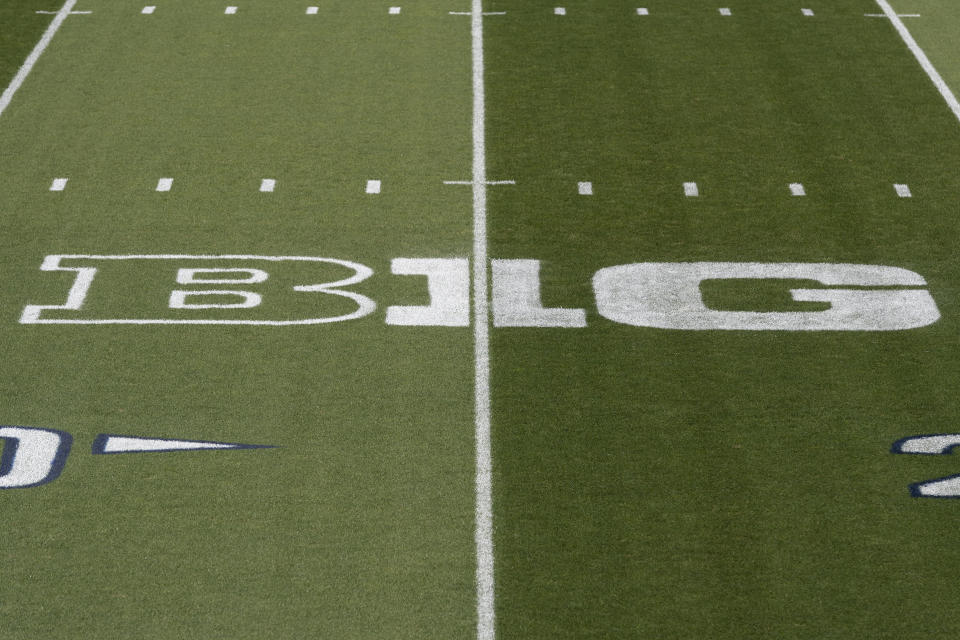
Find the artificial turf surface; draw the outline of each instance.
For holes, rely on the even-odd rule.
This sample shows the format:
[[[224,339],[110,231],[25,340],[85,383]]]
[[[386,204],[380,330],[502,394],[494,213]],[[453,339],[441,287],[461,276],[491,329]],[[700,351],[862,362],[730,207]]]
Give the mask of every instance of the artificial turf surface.
[[[0,252],[4,423],[58,429],[74,434],[74,448],[61,478],[41,487],[1,492],[5,516],[0,638],[472,637],[473,631],[473,336],[469,328],[386,326],[387,306],[428,304],[423,278],[390,275],[394,257],[470,257],[471,189],[442,182],[470,179],[471,146],[470,21],[438,1],[405,6],[397,16],[373,1],[324,5],[313,19],[296,2],[251,2],[229,17],[216,2],[164,2],[148,17],[135,5],[86,0],[67,21],[0,122],[0,205],[6,247]],[[505,638],[948,638],[960,629],[954,605],[956,501],[911,498],[908,484],[959,472],[951,457],[893,456],[889,446],[902,437],[955,430],[960,268],[954,256],[960,183],[960,126],[887,20],[866,0],[836,0],[807,18],[790,2],[741,1],[724,17],[712,3],[647,0],[648,17],[623,4],[581,1],[559,17],[548,2],[489,0],[485,19],[487,168],[488,179],[516,181],[487,190],[491,258],[540,260],[543,306],[586,309],[587,328],[493,328],[491,352],[498,636]],[[39,271],[49,254],[234,254],[332,257],[367,264],[376,274],[355,289],[378,302],[377,312],[354,321],[309,327],[20,325],[23,305],[63,303],[73,275]],[[922,274],[943,318],[929,327],[897,332],[676,331],[620,325],[598,315],[590,280],[598,269],[627,263],[688,261],[857,263],[899,266]],[[82,259],[69,264],[99,269],[85,308],[50,317],[189,317],[165,308],[179,269],[211,266],[198,259],[110,262]],[[222,259],[214,267],[268,269],[259,319],[350,310],[348,300],[291,300],[290,284],[330,281],[332,270]],[[278,445],[270,450],[93,456],[90,442],[103,433]],[[704,298],[715,309],[822,310],[823,304],[792,302],[785,291],[810,282],[704,282]],[[947,3],[917,0],[896,9],[938,16],[908,23],[949,83],[960,77]],[[2,77],[11,77],[50,19],[19,3],[3,7]],[[257,191],[262,178],[278,180],[274,194]],[[368,179],[384,181],[380,195],[363,192]],[[55,177],[70,178],[64,192],[47,191]],[[153,190],[162,177],[175,178],[169,194]],[[700,197],[684,197],[686,181],[698,182]],[[592,181],[593,196],[578,196],[579,181]],[[909,184],[913,198],[898,198],[894,184]],[[790,183],[803,183],[806,196],[790,196]]]

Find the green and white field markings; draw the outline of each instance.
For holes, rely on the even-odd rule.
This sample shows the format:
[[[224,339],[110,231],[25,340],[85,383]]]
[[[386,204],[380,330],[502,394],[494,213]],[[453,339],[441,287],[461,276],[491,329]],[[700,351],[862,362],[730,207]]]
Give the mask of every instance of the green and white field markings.
[[[796,638],[916,639],[955,636],[956,500],[960,469],[949,454],[958,444],[960,265],[955,258],[960,190],[960,123],[954,95],[960,64],[941,26],[960,16],[937,0],[718,3],[645,0],[640,4],[492,0],[464,3],[262,2],[70,0],[61,6],[6,9],[33,37],[3,41],[6,87],[0,117],[0,204],[6,239],[0,258],[0,351],[7,370],[0,388],[0,494],[5,514],[0,636],[39,638]]]
[[[470,192],[442,182],[471,176],[471,92],[470,23],[433,7],[406,7],[398,17],[367,3],[339,4],[314,17],[293,2],[245,3],[231,16],[216,2],[161,2],[149,15],[131,3],[84,1],[76,7],[92,13],[67,18],[0,119],[0,199],[6,239],[2,256],[3,360],[3,424],[60,430],[72,435],[72,448],[60,477],[40,488],[4,491],[4,636],[56,638],[472,637],[475,628],[473,387],[472,336],[468,329],[387,325],[386,309],[429,304],[425,277],[390,274],[393,257],[468,258],[472,244]],[[377,303],[375,312],[350,321],[298,326],[155,324],[20,324],[26,305],[64,305],[80,272],[40,270],[47,256],[79,256],[63,267],[96,270],[79,311],[45,309],[36,319],[321,319],[354,313],[356,299],[291,287],[329,284],[356,274],[346,263],[207,258],[211,256],[300,256],[347,261],[377,274],[348,289]],[[272,445],[270,450],[91,455],[98,438],[106,436]],[[210,290],[247,292],[253,295],[201,295]],[[380,193],[367,193],[372,180],[380,181]]]
[[[874,2],[810,3],[813,16],[788,3],[737,2],[726,17],[709,3],[644,2],[645,15],[581,4],[555,15],[549,3],[498,3],[509,15],[487,25],[489,173],[517,180],[517,187],[490,190],[492,256],[539,259],[544,306],[586,309],[586,329],[502,329],[492,332],[498,624],[505,637],[768,638],[916,638],[957,632],[960,623],[950,604],[957,553],[943,544],[954,536],[955,502],[913,500],[907,485],[959,472],[949,457],[891,455],[890,446],[902,437],[956,432],[957,265],[954,256],[960,129],[954,116],[888,20],[864,17],[880,10]],[[926,327],[894,332],[788,332],[639,329],[599,318],[591,283],[601,269],[637,263],[836,263],[897,266],[922,275],[942,317]],[[807,286],[795,275],[784,280],[706,280],[699,287],[704,307],[727,312],[808,312],[825,310],[788,293]],[[580,195],[581,182],[589,182],[592,195]]]

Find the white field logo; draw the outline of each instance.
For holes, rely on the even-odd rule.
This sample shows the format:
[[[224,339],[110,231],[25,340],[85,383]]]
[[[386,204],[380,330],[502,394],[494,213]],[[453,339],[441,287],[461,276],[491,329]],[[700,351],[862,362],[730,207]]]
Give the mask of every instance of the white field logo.
[[[648,262],[614,266],[598,270],[592,280],[597,312],[607,320],[632,326],[680,330],[803,331],[893,331],[928,326],[941,316],[922,276],[895,266],[821,263]],[[370,267],[343,259],[293,256],[219,255],[49,255],[42,261],[42,271],[74,273],[64,304],[26,305],[19,320],[24,324],[177,324],[283,326],[339,323],[371,315],[377,308],[376,301],[352,288],[375,275]],[[470,324],[471,269],[467,258],[396,258],[391,261],[392,276],[426,276],[425,305],[388,305],[385,320],[389,325],[462,327]],[[545,308],[541,301],[539,260],[490,260],[492,324],[497,327],[586,327],[587,315],[583,308]],[[63,470],[73,440],[69,433],[58,430],[1,426],[0,489],[30,488],[54,481]],[[722,280],[757,281],[789,280],[821,283],[822,288],[789,288],[790,298],[799,305],[817,303],[817,309],[786,311],[734,311],[713,309],[704,302],[703,283]],[[99,434],[93,445],[92,454],[270,448],[260,445]],[[893,453],[945,454],[960,446],[960,434],[909,437],[894,444]],[[911,485],[915,497],[960,498],[960,475]],[[115,309],[119,306],[131,312],[126,317],[99,315],[103,309]]]
[[[935,323],[941,316],[923,278],[915,272],[893,266],[822,263],[691,262],[685,263],[643,262],[599,269],[591,279],[598,314],[608,320],[632,326],[682,330],[801,331],[890,331],[917,328]],[[62,304],[28,304],[19,319],[24,324],[161,324],[293,326],[344,322],[371,315],[378,303],[353,288],[375,275],[373,269],[357,262],[333,258],[297,256],[159,254],[155,255],[52,255],[45,257],[40,270],[76,274]],[[387,306],[385,320],[388,325],[460,327],[470,325],[470,264],[467,258],[396,258],[391,261],[392,276],[426,276],[426,305]],[[496,327],[586,327],[587,315],[583,308],[545,308],[541,301],[539,261],[527,259],[490,260],[492,325]],[[729,311],[710,308],[703,299],[702,283],[719,280],[801,280],[821,283],[823,288],[789,288],[790,299],[798,303],[798,311]],[[802,303],[818,303],[814,310]]]

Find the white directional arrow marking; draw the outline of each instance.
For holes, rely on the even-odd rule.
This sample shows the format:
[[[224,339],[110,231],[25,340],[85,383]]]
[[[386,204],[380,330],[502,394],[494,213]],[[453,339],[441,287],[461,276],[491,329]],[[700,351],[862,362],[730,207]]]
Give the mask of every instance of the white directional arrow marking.
[[[166,452],[200,450],[251,449],[274,448],[270,445],[254,445],[235,443],[183,440],[156,438],[143,438],[139,437],[104,434],[100,434],[96,439],[92,448],[92,454],[106,454],[148,452]]]

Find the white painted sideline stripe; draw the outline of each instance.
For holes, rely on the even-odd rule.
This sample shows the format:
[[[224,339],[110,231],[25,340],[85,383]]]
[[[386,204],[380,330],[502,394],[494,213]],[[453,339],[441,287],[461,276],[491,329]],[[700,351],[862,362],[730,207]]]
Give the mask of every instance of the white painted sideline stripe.
[[[696,182],[686,182],[683,184],[684,192],[687,197],[699,197],[699,191],[698,186]]]
[[[578,182],[578,191],[579,195],[593,195],[592,182]]]
[[[792,196],[805,196],[806,194],[804,186],[800,183],[791,183],[789,186]]]
[[[381,191],[381,180],[368,180],[366,184],[366,194],[379,194]]]
[[[894,26],[908,47],[944,98],[956,118],[960,121],[960,103],[929,60],[912,36],[901,19],[886,0],[876,0],[878,4]]]
[[[483,11],[482,0],[472,0],[471,31],[472,43],[473,126],[472,130],[473,150],[473,305],[475,384],[475,540],[476,556],[477,640],[495,640],[495,600],[493,524],[489,328],[490,327],[486,208],[485,107],[483,40]]]
[[[24,63],[0,97],[0,116],[10,103],[14,95],[23,83],[35,64],[75,5],[77,0],[67,0],[63,6],[57,13],[38,43],[31,52]]]
[[[68,179],[66,178],[57,178],[53,180],[49,190],[52,191],[63,191],[67,185]]]
[[[273,192],[275,187],[276,181],[275,179],[262,179],[260,187],[260,192]]]
[[[909,198],[913,196],[908,185],[904,184],[894,184],[895,191],[899,197],[904,198]]]
[[[173,182],[173,178],[160,178],[157,185],[156,191],[161,192],[166,192],[171,190]]]

